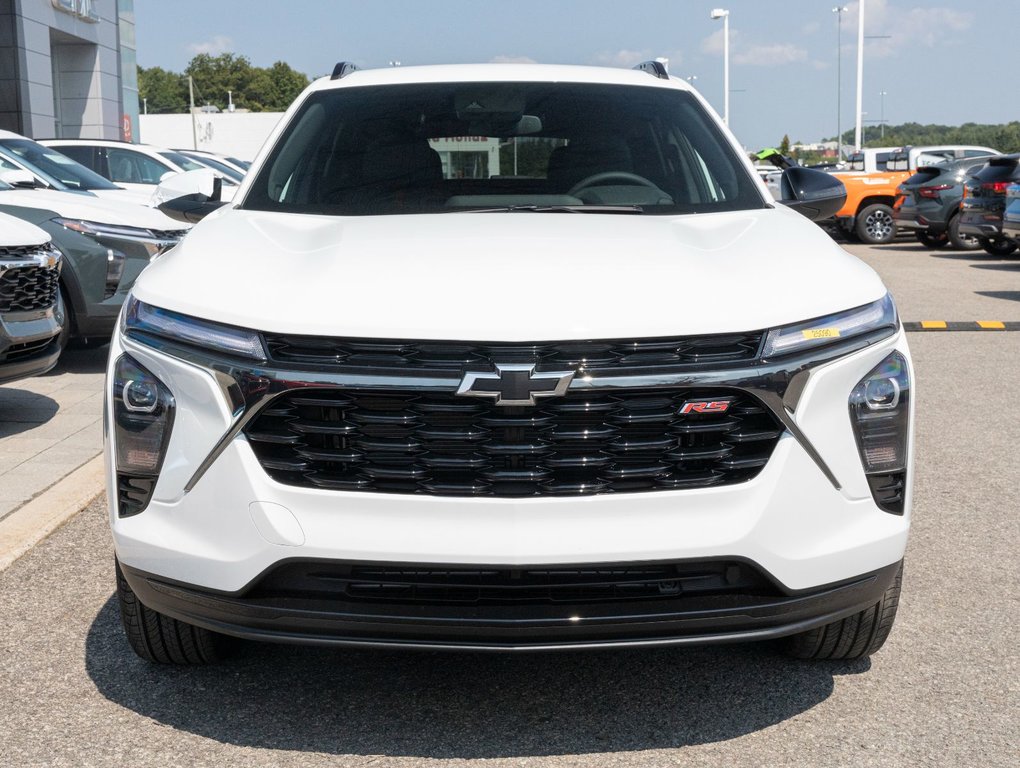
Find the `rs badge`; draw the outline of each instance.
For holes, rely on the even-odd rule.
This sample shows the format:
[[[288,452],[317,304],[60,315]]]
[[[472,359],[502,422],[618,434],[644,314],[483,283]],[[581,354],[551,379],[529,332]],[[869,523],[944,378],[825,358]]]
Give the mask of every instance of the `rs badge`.
[[[681,407],[679,413],[682,414],[689,414],[693,413],[702,414],[718,414],[727,412],[732,402],[732,399],[721,399],[719,400],[697,400],[685,401]]]

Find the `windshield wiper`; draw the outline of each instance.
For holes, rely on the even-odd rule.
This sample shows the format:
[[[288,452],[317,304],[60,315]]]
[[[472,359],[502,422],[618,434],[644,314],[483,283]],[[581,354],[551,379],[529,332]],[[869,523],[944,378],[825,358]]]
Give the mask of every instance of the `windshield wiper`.
[[[640,214],[644,212],[643,207],[636,205],[513,205],[506,206],[483,208],[450,208],[447,212],[490,213],[517,212],[542,213],[601,213]]]

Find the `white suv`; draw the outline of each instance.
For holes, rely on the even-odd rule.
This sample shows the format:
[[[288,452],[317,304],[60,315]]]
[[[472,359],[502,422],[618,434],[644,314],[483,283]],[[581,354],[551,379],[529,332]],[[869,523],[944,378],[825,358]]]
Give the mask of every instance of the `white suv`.
[[[653,62],[636,71],[529,65],[448,66],[357,71],[346,65],[309,87],[288,111],[228,207],[197,194],[161,206],[203,222],[139,277],[111,346],[107,391],[109,504],[123,622],[134,651],[151,661],[205,663],[221,655],[226,636],[297,643],[507,650],[701,643],[782,638],[799,658],[851,658],[875,652],[887,637],[895,614],[910,514],[912,377],[909,351],[892,301],[878,276],[796,212],[830,216],[846,194],[837,178],[796,167],[784,173],[785,205],[772,200],[731,135],[699,95]]]

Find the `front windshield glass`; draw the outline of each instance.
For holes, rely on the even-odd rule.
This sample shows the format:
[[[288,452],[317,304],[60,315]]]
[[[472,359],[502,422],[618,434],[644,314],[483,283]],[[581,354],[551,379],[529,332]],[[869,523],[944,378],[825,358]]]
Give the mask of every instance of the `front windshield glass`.
[[[743,210],[765,207],[760,185],[695,98],[687,92],[665,88],[591,84],[482,82],[339,88],[312,94],[293,118],[261,167],[242,208],[340,215],[404,214],[474,210],[609,211],[661,214]]]
[[[72,159],[55,150],[27,139],[2,139],[0,143],[0,154],[6,154],[18,160],[25,166],[59,189],[81,191],[104,190],[115,190],[120,188]]]

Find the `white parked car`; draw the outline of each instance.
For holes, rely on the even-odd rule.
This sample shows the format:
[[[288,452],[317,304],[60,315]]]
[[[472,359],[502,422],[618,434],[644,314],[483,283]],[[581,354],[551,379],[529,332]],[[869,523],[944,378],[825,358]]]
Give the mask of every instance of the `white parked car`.
[[[56,365],[60,352],[60,335],[64,320],[64,310],[59,298],[58,283],[62,258],[53,246],[47,233],[31,224],[0,212],[0,385],[44,373]]]
[[[57,150],[118,185],[134,191],[150,194],[167,175],[200,169],[206,166],[175,151],[146,145],[109,140],[87,139],[53,139],[42,141],[46,146]],[[223,183],[223,200],[230,200],[237,188],[237,182],[226,176]]]
[[[58,191],[73,192],[115,201],[146,205],[148,201],[148,194],[135,190],[129,190],[117,185],[73,160],[64,154],[13,132],[0,130],[0,171],[21,170],[29,172],[37,186]]]
[[[279,642],[501,650],[711,643],[785,637],[798,658],[855,658],[881,648],[894,621],[910,517],[913,386],[909,349],[892,300],[877,274],[800,215],[830,216],[846,195],[840,180],[798,167],[784,172],[782,205],[771,197],[733,137],[699,94],[652,62],[636,71],[540,65],[447,66],[357,71],[345,64],[309,87],[288,110],[229,206],[197,193],[161,207],[201,221],[182,242],[140,275],[111,346],[106,399],[108,483],[120,605],[130,645],[143,659],[184,664],[215,661],[224,635]]]

